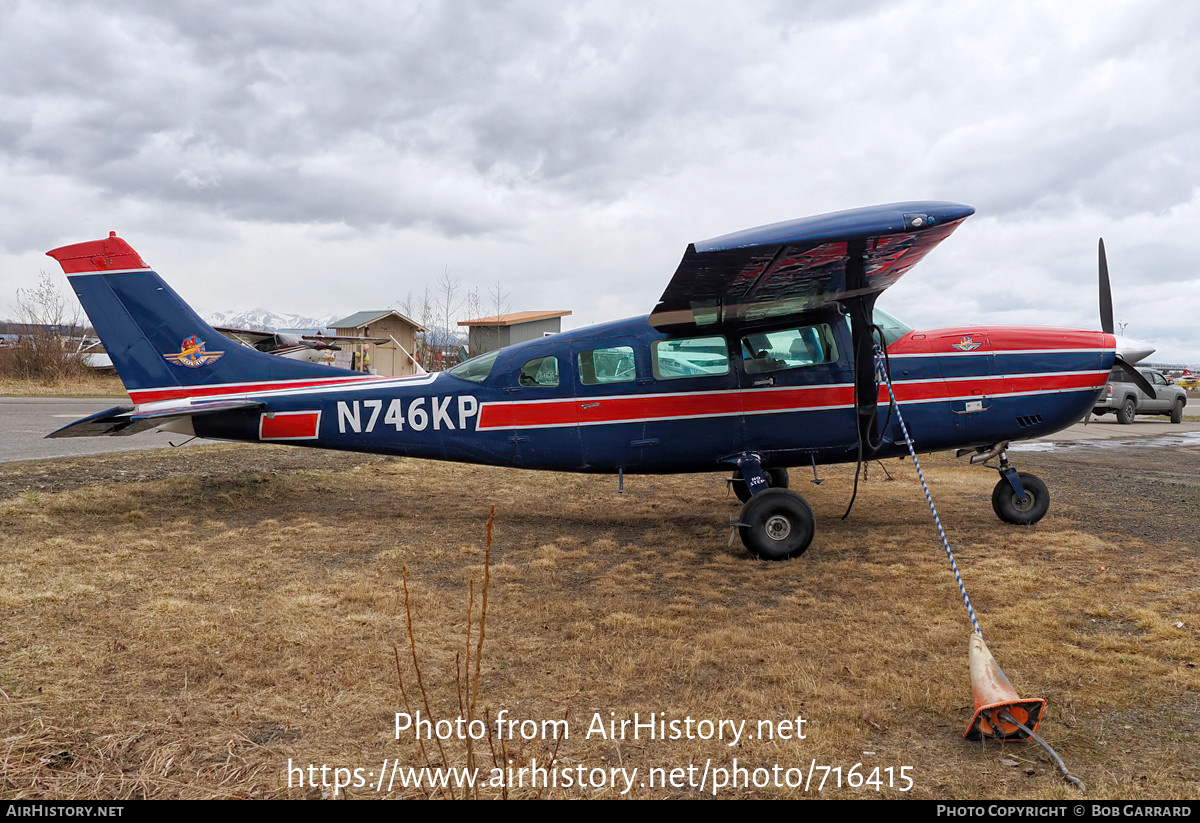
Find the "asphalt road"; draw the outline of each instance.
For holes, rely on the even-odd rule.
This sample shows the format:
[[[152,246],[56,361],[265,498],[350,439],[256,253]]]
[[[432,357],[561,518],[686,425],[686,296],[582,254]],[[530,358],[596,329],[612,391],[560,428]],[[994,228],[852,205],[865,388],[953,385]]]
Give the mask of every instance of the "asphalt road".
[[[120,404],[120,398],[58,398],[0,397],[0,463],[169,447],[172,442],[180,443],[188,439],[182,435],[151,432],[125,437],[107,437],[44,439],[47,434],[73,421]]]
[[[1132,424],[1124,425],[1117,423],[1114,416],[1108,415],[1098,419],[1093,417],[1088,423],[1078,423],[1058,432],[1027,442],[1031,447],[1039,443],[1079,443],[1103,441],[1110,445],[1125,441],[1135,441],[1144,445],[1172,445],[1173,441],[1186,442],[1199,442],[1200,419],[1185,419],[1181,424],[1172,424],[1163,416],[1148,416],[1135,418]],[[1026,445],[1018,443],[1015,448],[1019,449]]]

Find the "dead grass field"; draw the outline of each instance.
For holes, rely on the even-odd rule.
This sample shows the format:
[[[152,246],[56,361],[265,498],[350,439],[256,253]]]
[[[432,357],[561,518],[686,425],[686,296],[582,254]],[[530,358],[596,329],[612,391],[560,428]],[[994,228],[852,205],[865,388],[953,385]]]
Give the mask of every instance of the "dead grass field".
[[[119,378],[114,374],[90,374],[54,381],[26,380],[0,376],[0,396],[39,397],[119,397],[128,403],[128,395]]]
[[[477,643],[487,507],[497,509],[479,697],[490,719],[569,720],[569,740],[476,743],[478,764],[558,760],[559,768],[625,768],[748,767],[909,767],[913,788],[726,789],[725,797],[1076,798],[1037,746],[966,742],[960,738],[972,711],[967,665],[969,622],[909,462],[888,461],[893,483],[874,464],[849,521],[841,522],[854,467],[829,468],[819,488],[795,469],[792,484],[809,498],[818,518],[818,537],[806,556],[787,563],[763,563],[726,544],[736,505],[720,475],[629,478],[621,496],[613,478],[504,470],[268,447],[219,446],[5,467],[0,529],[0,798],[321,797],[331,791],[288,785],[288,762],[379,771],[384,763],[465,765],[467,751],[458,743],[420,750],[409,732],[395,740],[393,714],[404,711],[394,647],[411,707],[426,712],[409,653],[402,575],[406,571],[424,690],[435,718],[458,716],[471,580]],[[1050,704],[1041,730],[1096,798],[1200,798],[1200,736],[1196,521],[1197,473],[1169,478],[1102,470],[1024,454],[1020,468],[1039,470],[1052,491],[1051,516],[1031,529],[1004,527],[989,510],[995,474],[939,456],[925,458],[926,472],[991,649],[1022,696],[1043,696]],[[608,740],[585,737],[593,717],[621,719],[648,714],[743,721],[806,719],[804,740]],[[508,789],[509,797],[613,797],[618,789]],[[700,797],[700,789],[634,787],[627,797]],[[397,786],[384,796],[441,795]],[[349,797],[379,797],[372,785],[348,789]]]

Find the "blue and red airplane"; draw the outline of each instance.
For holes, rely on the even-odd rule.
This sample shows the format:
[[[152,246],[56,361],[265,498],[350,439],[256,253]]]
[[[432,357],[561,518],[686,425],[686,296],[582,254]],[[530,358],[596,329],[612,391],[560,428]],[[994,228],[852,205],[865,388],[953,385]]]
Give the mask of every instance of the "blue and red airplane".
[[[968,327],[915,331],[873,308],[877,297],[975,212],[972,207],[948,202],[908,202],[852,210],[760,227],[691,245],[651,315],[579,329],[483,354],[441,373],[389,379],[275,356],[233,343],[210,327],[114,232],[109,238],[53,249],[134,403],[109,409],[61,428],[49,437],[132,434],[152,427],[207,438],[316,447],[535,469],[623,473],[733,472],[733,487],[745,504],[736,528],[750,553],[769,560],[799,556],[811,543],[816,525],[810,505],[788,486],[788,469],[903,455],[909,448],[890,406],[893,392],[915,444],[922,452],[958,448],[975,462],[1000,461],[992,505],[1001,520],[1031,524],[1045,516],[1050,498],[1042,480],[1012,468],[1005,451],[1010,441],[1052,433],[1084,418],[1117,359],[1106,268],[1101,257],[1101,331],[1013,327]],[[891,390],[878,380],[877,357],[890,374]]]

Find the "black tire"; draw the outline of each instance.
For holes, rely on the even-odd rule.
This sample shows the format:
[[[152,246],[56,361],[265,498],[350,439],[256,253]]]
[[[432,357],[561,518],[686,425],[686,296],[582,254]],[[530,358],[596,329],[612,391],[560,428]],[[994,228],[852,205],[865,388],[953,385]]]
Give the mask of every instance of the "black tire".
[[[1041,520],[1049,509],[1049,492],[1043,481],[1035,475],[1021,472],[1018,476],[1026,493],[1026,500],[1020,500],[1008,481],[1002,477],[994,488],[992,502],[995,513],[1002,521],[1016,525],[1031,525]]]
[[[799,494],[786,489],[772,488],[755,495],[743,508],[739,530],[741,540],[750,553],[759,559],[777,561],[797,557],[804,553],[811,543],[815,532],[815,520],[811,507]]]
[[[1185,400],[1182,398],[1178,398],[1175,403],[1170,414],[1170,420],[1172,424],[1178,424],[1182,423]]]
[[[769,488],[788,488],[789,482],[789,476],[786,468],[765,469]],[[735,469],[733,477],[733,487],[736,497],[743,503],[747,503],[751,496],[748,486],[743,479],[739,469]]]
[[[1136,412],[1136,401],[1132,398],[1126,398],[1121,407],[1117,410],[1116,415],[1118,423],[1123,424],[1129,424],[1133,423]]]

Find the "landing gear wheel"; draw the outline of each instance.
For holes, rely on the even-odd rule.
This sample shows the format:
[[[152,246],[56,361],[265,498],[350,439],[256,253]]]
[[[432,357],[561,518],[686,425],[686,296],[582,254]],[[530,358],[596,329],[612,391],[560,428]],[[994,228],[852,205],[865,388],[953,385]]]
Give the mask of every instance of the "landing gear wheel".
[[[1183,413],[1185,402],[1182,398],[1176,400],[1170,415],[1170,420],[1172,424],[1178,424],[1182,423]]]
[[[798,557],[809,547],[815,532],[815,520],[811,507],[799,494],[783,488],[770,488],[752,497],[743,508],[739,533],[742,541],[751,554],[760,559],[776,561]]]
[[[1129,424],[1133,423],[1136,411],[1136,406],[1135,401],[1131,398],[1127,398],[1116,413],[1117,421],[1121,424]]]
[[[995,513],[1002,521],[1017,525],[1031,525],[1041,520],[1048,511],[1049,503],[1048,489],[1042,480],[1035,475],[1021,472],[1018,476],[1026,494],[1025,499],[1021,500],[1006,479],[1002,477],[994,488],[992,502]]]
[[[767,476],[769,488],[776,488],[787,489],[789,484],[789,476],[786,468],[774,468],[764,470]],[[746,503],[752,496],[747,485],[743,479],[739,469],[734,469],[732,483],[735,494],[741,502]]]

